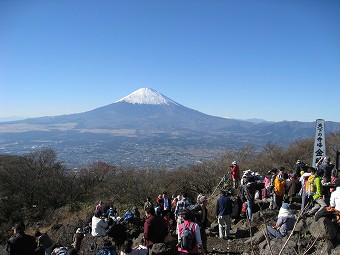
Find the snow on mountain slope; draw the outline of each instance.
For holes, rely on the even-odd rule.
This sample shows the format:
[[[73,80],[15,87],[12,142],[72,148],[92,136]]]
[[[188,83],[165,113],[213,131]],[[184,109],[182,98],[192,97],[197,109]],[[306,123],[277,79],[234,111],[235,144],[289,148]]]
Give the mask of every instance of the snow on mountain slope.
[[[132,93],[117,101],[116,103],[121,102],[125,102],[133,104],[140,104],[159,105],[165,105],[174,104],[178,105],[179,104],[169,98],[154,90],[149,88],[140,88]]]

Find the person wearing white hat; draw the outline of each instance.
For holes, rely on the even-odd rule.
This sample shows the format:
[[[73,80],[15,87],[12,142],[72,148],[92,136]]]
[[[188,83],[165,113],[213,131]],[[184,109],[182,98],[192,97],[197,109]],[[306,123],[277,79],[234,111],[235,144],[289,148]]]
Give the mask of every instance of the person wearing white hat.
[[[238,189],[240,184],[240,171],[239,167],[237,163],[237,161],[233,161],[231,167],[230,165],[231,171],[231,175],[233,182],[233,187],[234,189]]]

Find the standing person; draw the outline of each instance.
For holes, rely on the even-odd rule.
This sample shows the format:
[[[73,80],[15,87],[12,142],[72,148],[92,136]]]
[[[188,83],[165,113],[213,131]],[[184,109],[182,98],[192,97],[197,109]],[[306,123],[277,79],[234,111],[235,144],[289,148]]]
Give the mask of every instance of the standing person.
[[[163,202],[163,206],[162,210],[163,208],[162,212],[163,210],[163,215],[168,215],[166,214],[170,213],[171,209],[171,200],[168,196],[167,192],[165,190],[162,195]]]
[[[240,184],[240,171],[239,167],[237,163],[237,161],[233,161],[231,167],[231,175],[233,182],[233,187],[235,190],[238,189],[238,188]]]
[[[330,198],[330,207],[334,207],[337,211],[340,211],[340,180],[335,181],[336,187],[335,191],[332,192]]]
[[[296,164],[295,173],[296,178],[302,177],[300,176],[304,173],[301,173],[307,170],[307,165],[303,162],[301,160],[297,160]]]
[[[274,186],[275,200],[276,208],[281,208],[285,191],[285,187],[286,183],[284,177],[285,173],[283,169],[280,169],[279,173],[276,177],[274,181]]]
[[[337,169],[334,169],[332,170],[331,183],[336,185],[338,178],[338,176]],[[334,192],[335,190],[335,188],[330,188],[330,193]]]
[[[149,197],[147,197],[145,204],[144,202],[144,207],[143,208],[145,212],[146,210],[146,209],[151,207],[154,208],[154,206],[152,202],[151,203],[151,198]]]
[[[6,250],[8,255],[33,255],[37,245],[34,237],[26,234],[24,231],[25,231],[25,226],[23,222],[17,222],[12,229],[13,231],[13,236],[8,240]]]
[[[270,199],[271,197],[270,202],[269,209],[274,210],[277,208],[276,203],[276,198],[274,190],[274,182],[276,178],[277,174],[277,170],[276,168],[272,168],[270,172],[271,172],[270,183],[269,187]]]
[[[325,156],[318,161],[317,166],[317,170],[323,170],[323,181],[324,183],[328,183],[331,182],[331,177],[332,169],[334,168],[334,164],[331,161],[330,157]]]
[[[262,200],[265,201],[266,201],[266,199],[270,197],[270,184],[271,172],[270,170],[267,174],[266,176],[265,174],[264,181],[264,188],[262,190]]]
[[[178,247],[179,255],[195,254],[199,254],[198,248],[202,245],[202,243],[199,225],[192,221],[192,214],[189,210],[185,209],[181,212],[183,219],[183,223],[180,224],[178,228]],[[186,238],[184,237],[187,236],[190,235],[195,237],[193,238]],[[193,241],[191,242],[187,242],[190,240],[189,239]],[[190,233],[187,235],[184,233]]]
[[[206,230],[208,222],[208,214],[207,203],[207,199],[205,196],[201,196],[199,200],[199,202],[200,208],[196,218],[199,225],[202,243],[202,247],[205,254],[208,253],[207,246],[207,237]]]
[[[255,194],[257,190],[257,184],[254,177],[250,174],[243,176],[243,183],[241,186],[240,193],[243,201],[246,201],[246,206],[248,219],[251,221],[252,219],[252,209],[255,197]]]
[[[231,223],[230,216],[232,212],[232,202],[228,196],[225,190],[221,190],[220,192],[220,196],[217,201],[216,208],[216,216],[218,220],[219,228],[219,238],[222,239],[226,239],[230,238],[230,229]]]
[[[301,188],[301,183],[296,178],[295,173],[291,173],[289,176],[289,181],[287,185],[287,193],[288,197],[286,203],[287,201],[290,205],[293,201],[293,197],[298,193]]]
[[[187,192],[185,191],[184,190],[181,194],[182,199],[181,200],[177,202],[175,210],[175,215],[177,223],[177,228],[176,228],[178,231],[178,225],[182,223],[183,219],[182,218],[182,211],[190,206],[192,204],[188,201],[187,196]]]
[[[299,193],[301,196],[301,211],[306,210],[309,208],[305,208],[308,202],[308,179],[310,175],[311,177],[310,168],[308,168],[307,171],[302,174],[299,181],[300,181],[301,189]]]
[[[152,249],[153,244],[158,243],[163,243],[165,238],[167,234],[167,227],[165,222],[161,216],[155,215],[155,209],[152,207],[148,207],[145,211],[146,216],[146,220],[144,223],[144,242],[150,253],[151,247]]]

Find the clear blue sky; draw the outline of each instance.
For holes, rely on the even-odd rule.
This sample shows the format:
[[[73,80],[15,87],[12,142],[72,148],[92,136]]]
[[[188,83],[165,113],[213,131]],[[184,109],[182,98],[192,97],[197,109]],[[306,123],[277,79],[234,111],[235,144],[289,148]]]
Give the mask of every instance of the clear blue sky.
[[[340,122],[340,0],[278,0],[258,1],[226,0],[156,0],[152,1],[134,0],[103,0],[99,1],[77,0],[0,0],[0,117],[17,116],[31,117],[46,116],[83,112],[112,103],[142,87],[148,87],[154,89],[184,106],[215,116],[238,118],[260,118],[273,121],[289,120],[314,121],[318,118]]]

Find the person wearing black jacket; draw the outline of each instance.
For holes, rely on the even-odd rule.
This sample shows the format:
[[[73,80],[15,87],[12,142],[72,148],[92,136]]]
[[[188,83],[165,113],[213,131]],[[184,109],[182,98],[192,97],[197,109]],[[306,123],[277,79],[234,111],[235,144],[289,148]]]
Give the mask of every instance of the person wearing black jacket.
[[[205,196],[201,196],[199,200],[200,209],[198,214],[196,218],[200,228],[201,237],[202,243],[202,247],[205,255],[206,254],[208,253],[207,246],[207,237],[206,230],[208,222],[208,216],[207,201],[207,197]]]
[[[9,255],[33,255],[37,246],[35,238],[32,236],[25,234],[24,229],[25,231],[25,226],[23,222],[19,222],[14,225],[13,230],[13,236],[8,240],[6,250],[8,254]]]

